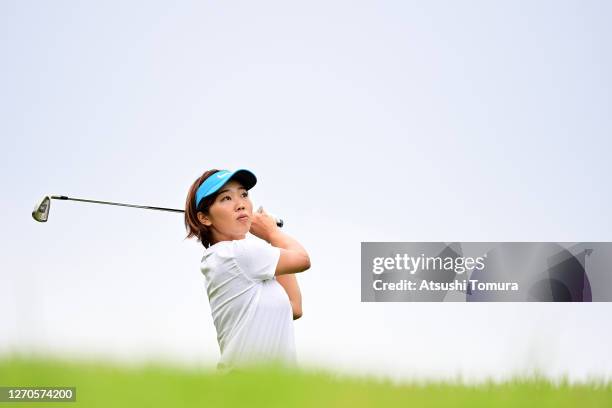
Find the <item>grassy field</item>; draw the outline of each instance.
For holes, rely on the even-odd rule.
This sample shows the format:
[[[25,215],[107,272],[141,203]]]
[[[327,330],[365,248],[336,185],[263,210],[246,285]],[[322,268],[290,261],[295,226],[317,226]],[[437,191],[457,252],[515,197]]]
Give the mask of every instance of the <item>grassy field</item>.
[[[565,382],[554,384],[542,378],[516,379],[502,383],[485,383],[478,385],[445,382],[429,383],[420,382],[395,385],[390,382],[366,378],[341,376],[319,371],[292,371],[276,366],[258,367],[248,371],[218,374],[212,369],[188,369],[151,363],[138,366],[125,366],[100,362],[64,361],[38,357],[0,356],[0,386],[76,386],[77,402],[0,403],[0,408],[32,406],[39,407],[168,407],[181,406],[226,407],[382,407],[392,406],[435,407],[463,406],[472,408],[483,407],[612,407],[612,383],[569,384]]]

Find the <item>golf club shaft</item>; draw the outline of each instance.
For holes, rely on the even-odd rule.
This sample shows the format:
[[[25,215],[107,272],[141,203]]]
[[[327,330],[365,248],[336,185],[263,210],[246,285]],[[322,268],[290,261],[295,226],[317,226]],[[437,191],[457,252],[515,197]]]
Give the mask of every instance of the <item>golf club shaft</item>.
[[[78,198],[73,198],[65,196],[56,196],[54,195],[50,198],[61,200],[67,200],[92,203],[113,205],[120,206],[136,208],[149,209],[162,211],[177,212],[184,213],[184,210],[168,208],[161,207],[145,206],[130,204],[111,202],[95,200],[84,199]]]

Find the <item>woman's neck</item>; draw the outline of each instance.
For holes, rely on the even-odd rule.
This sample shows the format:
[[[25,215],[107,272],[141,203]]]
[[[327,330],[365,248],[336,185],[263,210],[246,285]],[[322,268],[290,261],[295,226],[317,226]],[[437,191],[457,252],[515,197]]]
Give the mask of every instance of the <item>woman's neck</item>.
[[[246,238],[246,234],[240,235],[230,235],[220,234],[218,235],[213,232],[212,236],[211,245],[214,245],[220,242],[227,241],[237,240],[241,240]]]

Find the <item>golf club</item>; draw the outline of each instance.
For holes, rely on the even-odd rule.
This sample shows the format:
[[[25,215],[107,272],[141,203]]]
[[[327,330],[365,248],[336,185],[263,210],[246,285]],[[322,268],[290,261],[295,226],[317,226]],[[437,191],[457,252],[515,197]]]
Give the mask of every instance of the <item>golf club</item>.
[[[67,200],[91,203],[112,205],[153,210],[173,212],[180,213],[184,213],[185,210],[160,207],[148,206],[112,202],[78,198],[73,198],[62,195],[46,195],[39,201],[32,212],[32,217],[39,222],[46,222],[49,216],[51,201],[52,199],[59,200]],[[274,219],[278,227],[282,227],[284,224],[283,220],[271,214],[270,214]],[[261,211],[263,207],[260,207],[257,211]]]

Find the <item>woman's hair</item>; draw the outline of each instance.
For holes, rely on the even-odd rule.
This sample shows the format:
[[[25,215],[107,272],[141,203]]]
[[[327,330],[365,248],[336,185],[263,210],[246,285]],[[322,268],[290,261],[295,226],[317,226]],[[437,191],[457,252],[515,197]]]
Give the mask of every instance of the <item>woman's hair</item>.
[[[212,237],[210,228],[204,225],[198,220],[197,213],[202,212],[208,216],[210,207],[214,202],[219,193],[215,193],[202,199],[198,207],[196,208],[195,200],[196,194],[198,189],[205,180],[220,170],[212,169],[205,172],[198,178],[194,182],[191,186],[188,193],[185,206],[185,226],[187,230],[187,235],[185,239],[196,237],[206,249],[210,246]]]

